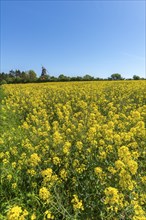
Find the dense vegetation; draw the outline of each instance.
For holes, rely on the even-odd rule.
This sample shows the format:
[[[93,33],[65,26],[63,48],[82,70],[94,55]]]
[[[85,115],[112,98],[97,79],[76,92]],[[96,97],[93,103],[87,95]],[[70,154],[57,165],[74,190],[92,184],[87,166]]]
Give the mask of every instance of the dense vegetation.
[[[12,69],[9,73],[3,73],[5,72],[0,73],[0,84],[4,84],[21,83],[25,83],[38,82],[36,83],[43,82],[52,82],[63,81],[61,82],[70,81],[91,81],[108,80],[124,80],[124,78],[120,75],[122,74],[116,73],[112,74],[111,76],[106,79],[100,78],[98,77],[96,78],[92,76],[88,75],[88,74],[82,77],[80,76],[72,77],[66,76],[63,74],[62,74],[57,77],[51,76],[47,74],[47,70],[43,67],[42,68],[42,72],[40,77],[37,77],[37,74],[32,70],[26,71],[26,72],[18,70],[13,71]],[[135,80],[140,80],[140,77],[136,75],[134,75],[133,78]]]
[[[145,133],[146,107],[145,102],[146,92],[145,81],[120,81],[55,83],[2,85],[1,106],[0,125],[1,139],[0,137],[1,151],[0,155],[1,163],[1,186],[0,190],[1,202],[0,219],[5,220],[46,220],[50,219],[61,220],[139,220],[146,220],[146,175],[145,171],[146,163]]]

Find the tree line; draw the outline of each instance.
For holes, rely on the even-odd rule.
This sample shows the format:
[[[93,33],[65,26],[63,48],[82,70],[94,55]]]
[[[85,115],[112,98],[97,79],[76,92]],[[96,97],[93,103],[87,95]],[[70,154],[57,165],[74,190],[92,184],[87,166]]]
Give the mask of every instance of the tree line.
[[[42,71],[40,76],[38,77],[34,70],[25,71],[15,70],[10,70],[9,73],[3,73],[5,72],[0,73],[0,82],[1,86],[3,84],[22,83],[33,83],[38,82],[36,83],[43,82],[56,82],[75,81],[91,81],[110,80],[125,80],[125,78],[122,77],[121,74],[117,73],[113,73],[110,77],[106,78],[102,78],[96,77],[96,78],[88,74],[84,75],[83,77],[79,76],[71,76],[73,77],[66,76],[63,74],[62,74],[57,77],[48,75],[47,72],[47,70],[43,67],[42,66]],[[133,75],[133,78],[126,79],[127,80],[136,80],[145,79],[140,77],[136,75]]]

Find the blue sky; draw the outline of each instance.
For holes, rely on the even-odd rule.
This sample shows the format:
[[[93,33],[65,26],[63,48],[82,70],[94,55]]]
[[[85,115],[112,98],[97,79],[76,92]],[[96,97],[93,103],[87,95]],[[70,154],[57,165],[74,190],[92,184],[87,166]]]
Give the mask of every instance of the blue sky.
[[[126,78],[132,77],[135,74],[145,78],[145,1],[125,1],[127,0],[119,1],[68,1],[31,1],[27,0],[23,1],[3,0],[1,2],[1,67],[0,71],[8,72],[12,69],[19,69],[25,71],[32,69],[39,75],[41,74],[41,65],[45,66],[51,75],[57,76],[61,74],[73,76],[89,74],[95,77],[101,77],[105,78],[114,73],[119,73]]]

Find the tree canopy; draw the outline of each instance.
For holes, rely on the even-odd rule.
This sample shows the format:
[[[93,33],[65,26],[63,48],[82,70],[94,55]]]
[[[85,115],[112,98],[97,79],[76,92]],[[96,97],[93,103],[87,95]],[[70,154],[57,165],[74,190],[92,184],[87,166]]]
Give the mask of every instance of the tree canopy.
[[[43,67],[42,66],[42,71],[40,76],[38,77],[35,71],[33,70],[25,71],[21,71],[18,69],[14,70],[10,70],[9,73],[3,73],[5,72],[0,73],[0,84],[4,84],[9,83],[7,84],[14,83],[20,83],[39,82],[45,82],[68,81],[90,81],[107,80],[124,80],[124,78],[122,78],[121,74],[117,73],[113,73],[111,76],[106,79],[100,78],[98,77],[96,78],[88,74],[84,75],[83,77],[81,76],[66,76],[63,74],[61,74],[57,77],[48,75],[47,72],[47,70]],[[133,75],[133,80],[137,80],[141,79],[139,76],[135,75]],[[144,79],[143,77],[142,79]]]
[[[136,80],[140,80],[140,77],[136,75],[133,75],[133,79]]]
[[[122,79],[121,74],[117,73],[115,73],[111,75],[111,79],[114,80],[122,80],[123,78]]]

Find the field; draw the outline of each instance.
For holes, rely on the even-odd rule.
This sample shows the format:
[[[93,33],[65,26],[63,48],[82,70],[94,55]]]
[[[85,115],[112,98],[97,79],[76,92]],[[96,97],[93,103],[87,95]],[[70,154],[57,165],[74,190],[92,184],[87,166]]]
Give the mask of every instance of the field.
[[[0,140],[1,150],[0,156],[1,160],[1,204],[0,219],[5,220],[44,220],[51,219],[60,220],[64,219],[69,220],[146,220],[146,150],[145,139],[146,103],[145,104],[146,90],[145,81],[106,81],[102,82],[78,82],[5,85],[1,86],[1,94],[3,93],[1,100],[0,130],[1,136]]]

